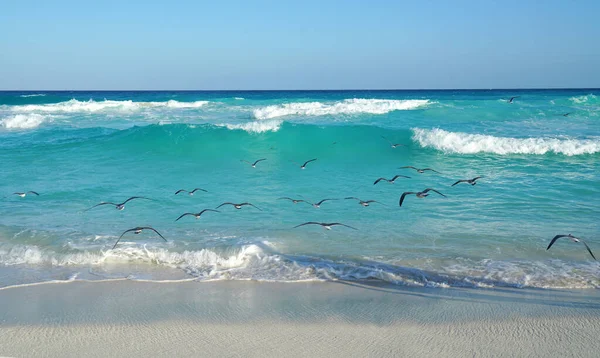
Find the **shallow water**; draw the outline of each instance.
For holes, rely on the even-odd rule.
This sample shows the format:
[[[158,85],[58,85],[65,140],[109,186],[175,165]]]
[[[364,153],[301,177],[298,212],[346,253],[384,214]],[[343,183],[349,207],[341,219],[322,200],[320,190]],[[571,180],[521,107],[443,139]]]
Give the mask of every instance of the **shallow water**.
[[[571,233],[585,239],[596,254],[600,254],[599,230],[600,204],[600,90],[542,90],[522,91],[133,92],[0,92],[0,196],[8,195],[0,201],[0,286],[42,281],[126,277],[134,279],[249,279],[281,281],[376,278],[399,284],[426,286],[505,286],[555,288],[595,288],[600,286],[600,266],[582,246],[561,238],[548,252],[545,248],[554,234]],[[216,207],[224,202],[251,202],[261,209],[222,207],[220,213],[208,212],[196,221],[191,215],[174,222],[183,213]],[[144,225],[152,225],[168,240],[167,244],[151,232],[125,235],[115,250],[111,248],[124,230]],[[423,200],[409,195],[401,208],[397,203],[403,191],[417,191],[433,187],[448,197],[432,194]],[[84,211],[102,201],[120,202],[136,194],[154,200],[132,200],[122,212],[107,205]],[[330,232],[317,226],[292,227],[307,221],[340,222],[360,230],[336,226]],[[342,199],[323,203],[320,208],[277,199],[286,196],[316,202],[325,198]],[[366,208],[343,198],[351,196],[380,201]],[[412,177],[373,185],[375,179],[397,174]],[[475,186],[464,184],[450,187],[456,180],[484,176]],[[431,167],[441,173],[420,173],[399,166]],[[176,190],[206,188],[192,196],[174,194]],[[29,190],[41,193],[21,198],[10,193]],[[267,158],[254,168],[239,160],[254,160]],[[406,146],[393,149],[383,137]],[[302,171],[298,163],[318,157]],[[504,98],[519,96],[511,105]]]

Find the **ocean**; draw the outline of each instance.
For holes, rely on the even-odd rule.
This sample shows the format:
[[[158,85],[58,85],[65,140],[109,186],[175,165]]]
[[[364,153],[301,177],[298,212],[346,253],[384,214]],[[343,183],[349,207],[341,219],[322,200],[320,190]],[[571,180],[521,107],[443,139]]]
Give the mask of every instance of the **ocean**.
[[[600,89],[573,90],[341,91],[284,91],[0,92],[0,287],[54,281],[123,279],[161,281],[251,280],[289,282],[324,280],[381,280],[400,285],[435,287],[522,287],[574,289],[600,288],[600,266],[581,244],[560,238],[549,251],[545,249],[554,235],[570,233],[585,240],[595,254],[600,256]],[[215,208],[225,202],[254,204],[238,210],[228,204],[197,219],[190,215],[175,221],[183,213]],[[150,231],[125,234],[113,250],[113,245],[124,231],[139,226],[153,226],[168,242]],[[400,208],[401,193],[421,191],[432,187],[447,197],[432,192],[423,200],[409,194]],[[102,202],[120,203],[132,196],[149,197],[130,201],[121,212],[110,205],[93,206]],[[317,225],[296,226],[306,222],[344,223],[327,231]],[[411,177],[374,185],[374,180],[399,174]],[[314,203],[327,198],[318,209],[303,201],[295,204],[280,197],[288,197]],[[376,201],[366,208],[347,196]],[[452,183],[482,175],[476,185]],[[176,190],[203,188],[192,196]],[[420,173],[402,166],[435,169]],[[39,192],[20,197],[13,192]],[[299,165],[316,157],[303,170]],[[265,158],[254,167],[246,163]]]

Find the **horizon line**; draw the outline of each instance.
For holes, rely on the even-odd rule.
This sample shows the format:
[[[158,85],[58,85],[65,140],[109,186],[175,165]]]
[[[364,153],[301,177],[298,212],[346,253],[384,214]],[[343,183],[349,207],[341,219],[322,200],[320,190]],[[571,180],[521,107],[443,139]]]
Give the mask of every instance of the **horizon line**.
[[[340,91],[427,91],[493,91],[510,90],[517,91],[540,90],[600,90],[600,87],[528,87],[526,88],[422,88],[418,89],[414,88],[403,88],[387,89],[383,88],[347,89],[0,89],[0,92],[91,92],[179,92],[298,92],[309,91],[313,92]]]

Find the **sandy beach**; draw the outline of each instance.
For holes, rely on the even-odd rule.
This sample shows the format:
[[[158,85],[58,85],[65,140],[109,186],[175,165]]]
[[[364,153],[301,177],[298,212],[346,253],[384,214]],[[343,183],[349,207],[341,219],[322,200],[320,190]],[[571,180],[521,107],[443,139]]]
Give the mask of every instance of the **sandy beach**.
[[[213,282],[156,283],[123,280],[106,282],[79,282],[44,284],[0,289],[0,355],[5,356],[198,356],[454,356],[596,356],[600,346],[600,295],[594,289],[575,292],[549,290],[408,288],[370,283],[303,283]]]

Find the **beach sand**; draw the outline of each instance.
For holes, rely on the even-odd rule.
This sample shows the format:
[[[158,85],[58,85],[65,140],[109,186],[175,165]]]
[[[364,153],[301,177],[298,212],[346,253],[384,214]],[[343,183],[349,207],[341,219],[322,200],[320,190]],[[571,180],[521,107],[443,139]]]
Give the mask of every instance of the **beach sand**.
[[[598,357],[600,350],[600,294],[595,290],[566,291],[562,290],[410,288],[373,283],[340,282],[276,283],[241,281],[160,283],[120,280],[105,282],[78,282],[43,284],[0,289],[0,356],[32,357],[41,356],[101,356],[122,357],[145,356],[331,356],[380,356],[443,357],[472,356]]]

